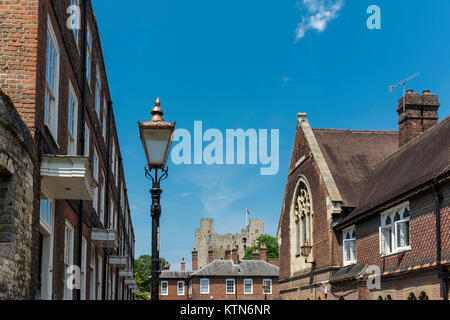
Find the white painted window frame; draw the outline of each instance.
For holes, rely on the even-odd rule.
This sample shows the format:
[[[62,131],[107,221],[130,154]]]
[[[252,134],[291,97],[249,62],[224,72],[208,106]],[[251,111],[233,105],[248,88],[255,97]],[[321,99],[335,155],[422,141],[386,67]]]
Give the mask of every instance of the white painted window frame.
[[[90,130],[88,125],[86,121],[85,124],[85,134],[84,132],[85,145],[84,156],[90,157]]]
[[[83,235],[82,238],[82,254],[81,273],[81,300],[86,300],[86,289],[87,269],[87,240]]]
[[[89,90],[91,88],[91,84],[92,64],[92,52],[93,48],[92,47],[93,43],[92,38],[92,33],[89,25],[87,25],[86,42],[86,76]]]
[[[161,295],[164,296],[168,296],[168,281],[164,280],[162,281],[161,282]]]
[[[177,281],[177,295],[180,296],[184,296],[185,294],[185,281]],[[180,284],[183,286],[180,288]],[[181,293],[180,290],[181,289]]]
[[[41,228],[45,234],[49,237],[47,243],[48,247],[47,256],[42,258],[47,262],[44,264],[46,269],[45,272],[47,272],[46,279],[41,280],[47,282],[42,284],[46,292],[41,291],[41,299],[52,300],[53,284],[53,261],[54,239],[55,213],[55,201],[45,186],[46,185],[41,185],[41,197],[45,197],[50,204],[50,225],[45,221],[41,217],[41,211],[40,214],[40,224]]]
[[[50,97],[47,105],[47,99],[45,99],[44,106],[45,109],[44,114],[44,123],[49,129],[56,144],[58,144],[58,120],[59,98],[60,57],[60,51],[56,35],[54,29],[52,25],[50,16],[47,14],[47,36],[46,59],[45,92],[46,97],[47,93],[51,95],[54,102],[54,108],[50,104]],[[47,79],[49,57],[48,56],[49,51],[48,46],[50,42],[55,52],[55,64],[53,69],[54,73],[54,90],[51,86]]]
[[[68,129],[68,145],[67,150],[68,155],[77,155],[77,145],[78,115],[78,99],[71,81],[69,79],[68,105],[68,121],[67,125]],[[71,133],[69,123],[72,118],[72,127],[73,132]],[[70,105],[72,101],[72,116],[70,110],[71,106]]]
[[[101,255],[98,255],[97,264],[97,300],[102,300],[103,282],[103,259]]]
[[[243,284],[244,293],[245,295],[249,295],[253,294],[253,279],[247,278],[248,279],[244,279]],[[246,282],[250,282],[250,290],[248,293],[246,290]]]
[[[409,246],[399,247],[397,245],[398,233],[398,229],[397,227],[399,223],[410,221],[411,213],[409,202],[410,201],[406,201],[381,213],[380,215],[379,240],[380,255],[383,257],[393,255],[411,250],[411,233],[409,230]],[[405,208],[408,208],[410,215],[407,219],[402,219]],[[390,238],[392,250],[390,251],[387,250],[387,244],[386,237]],[[395,216],[396,212],[399,212],[401,219],[398,221],[394,221]],[[387,225],[386,220],[389,215],[391,223]]]
[[[95,99],[95,110],[99,120],[100,122],[101,104],[101,83],[100,74],[99,63],[97,63],[96,70],[96,80]]]
[[[263,279],[263,294],[270,295],[272,294],[272,279]],[[269,284],[270,290],[269,292],[264,292],[264,286],[267,281],[270,285]]]
[[[99,200],[98,198],[99,188],[98,184],[99,180],[99,159],[98,152],[96,147],[94,147],[93,160],[93,175],[95,182],[96,180],[97,185],[94,189],[93,207],[96,213],[98,213],[98,208]]]
[[[64,254],[64,266],[65,264],[64,273],[65,271],[64,280],[64,289],[63,300],[73,300],[73,290],[69,289],[67,285],[68,274],[67,273],[67,268],[73,265],[74,255],[74,228],[70,222],[66,219],[65,223]],[[68,230],[70,232],[69,239],[67,234]],[[69,242],[66,240],[70,240]]]
[[[351,234],[356,231],[355,230],[355,225],[352,225],[342,231],[343,243],[342,241],[343,261],[343,265],[346,266],[352,265],[356,264],[357,260],[356,243],[356,238],[346,239],[347,232]],[[346,243],[353,243],[353,244],[355,248],[355,255],[354,260],[347,260],[347,252]]]
[[[209,294],[210,290],[210,280],[207,278],[201,278],[200,281],[200,294]],[[206,288],[208,289],[205,291],[203,291],[203,287],[204,287],[202,283],[203,282],[205,282],[203,281],[207,282]]]
[[[229,278],[231,279],[226,279],[225,283],[226,287],[226,294],[228,295],[235,294],[236,292],[236,283],[235,279],[233,279]],[[227,289],[229,289],[228,287],[228,283],[231,282],[233,283],[232,288],[234,290],[230,291]]]

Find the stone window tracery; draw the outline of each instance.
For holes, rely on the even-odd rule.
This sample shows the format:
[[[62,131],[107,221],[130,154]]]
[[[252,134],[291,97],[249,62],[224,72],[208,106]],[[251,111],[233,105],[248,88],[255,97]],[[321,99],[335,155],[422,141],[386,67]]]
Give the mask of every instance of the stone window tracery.
[[[313,217],[312,206],[312,202],[309,189],[306,183],[302,179],[298,186],[296,195],[294,199],[295,203],[294,210],[294,216],[296,228],[297,252],[299,254],[301,250],[301,246],[305,245],[307,243],[312,245],[312,221]]]

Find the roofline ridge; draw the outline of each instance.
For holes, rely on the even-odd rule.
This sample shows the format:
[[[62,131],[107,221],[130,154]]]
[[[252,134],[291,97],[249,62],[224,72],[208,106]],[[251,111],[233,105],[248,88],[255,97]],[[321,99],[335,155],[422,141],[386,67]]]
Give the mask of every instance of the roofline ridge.
[[[312,130],[326,131],[335,132],[349,132],[347,131],[358,133],[375,133],[394,134],[398,134],[398,131],[394,130],[378,130],[358,129],[345,129],[325,128],[312,128]]]
[[[450,115],[431,127],[421,134],[412,139],[402,146],[400,147],[390,155],[375,165],[373,168],[374,169],[376,168],[389,159],[410,145],[415,143],[419,140],[423,138],[426,134],[428,134],[436,129],[448,121],[450,121]]]

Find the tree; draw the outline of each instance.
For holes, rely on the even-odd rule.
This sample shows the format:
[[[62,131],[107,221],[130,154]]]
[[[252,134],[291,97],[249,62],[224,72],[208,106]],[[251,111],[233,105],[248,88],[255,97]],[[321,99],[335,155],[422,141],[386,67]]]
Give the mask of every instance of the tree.
[[[261,243],[265,243],[267,250],[267,257],[271,259],[275,259],[279,258],[279,252],[278,239],[275,237],[265,234],[266,235],[261,235],[257,240],[257,245],[247,248],[244,259],[247,260],[251,260],[252,258],[252,252],[255,250],[259,250],[261,247]]]
[[[150,279],[152,268],[151,270],[152,259],[150,255],[142,255],[137,259],[135,259],[134,266],[134,273],[138,288],[142,292],[150,292]],[[161,261],[162,269],[166,265],[170,266],[166,260],[162,258]]]

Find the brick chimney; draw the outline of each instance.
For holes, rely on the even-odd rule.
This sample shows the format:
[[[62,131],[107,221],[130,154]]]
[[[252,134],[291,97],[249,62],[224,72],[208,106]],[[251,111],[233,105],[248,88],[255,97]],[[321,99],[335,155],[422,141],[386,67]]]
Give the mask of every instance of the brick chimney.
[[[254,250],[252,253],[252,260],[260,260],[260,254],[258,250]]]
[[[415,94],[412,90],[408,90],[404,98],[399,99],[397,111],[399,115],[399,147],[404,145],[424,132],[438,122],[438,109],[440,105],[438,101],[438,95],[430,94],[429,90],[423,91],[423,94]],[[403,102],[405,99],[405,108],[403,108]]]
[[[214,252],[211,248],[208,252],[208,259],[209,263],[213,262],[214,260]]]
[[[192,270],[194,271],[198,270],[198,252],[194,247],[194,250],[192,252]]]
[[[238,264],[239,262],[238,247],[237,245],[233,247],[232,252],[232,259],[234,264]]]
[[[185,271],[186,267],[185,269],[185,262],[184,258],[182,258],[181,265],[181,271]]]
[[[267,248],[265,244],[266,243],[261,243],[260,250],[260,260],[266,261],[267,263]]]
[[[226,247],[225,254],[225,260],[231,260],[231,249],[229,245]]]

